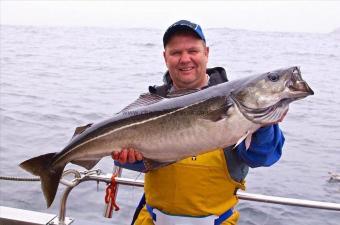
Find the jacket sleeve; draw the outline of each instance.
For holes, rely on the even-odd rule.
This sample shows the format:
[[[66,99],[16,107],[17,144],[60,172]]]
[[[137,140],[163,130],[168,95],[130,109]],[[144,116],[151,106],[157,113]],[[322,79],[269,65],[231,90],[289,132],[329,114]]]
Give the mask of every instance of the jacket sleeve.
[[[122,164],[117,161],[114,161],[115,166],[117,166],[127,169],[139,172],[144,172],[146,170],[143,162],[142,161],[138,161],[134,163],[128,163]]]
[[[282,153],[282,149],[285,139],[282,132],[279,127],[278,124],[276,124],[260,128],[252,135],[252,139],[250,144],[249,149],[246,149],[244,140],[237,148],[238,155],[248,166],[253,168],[258,167],[265,166],[267,167],[272,165],[280,159]]]

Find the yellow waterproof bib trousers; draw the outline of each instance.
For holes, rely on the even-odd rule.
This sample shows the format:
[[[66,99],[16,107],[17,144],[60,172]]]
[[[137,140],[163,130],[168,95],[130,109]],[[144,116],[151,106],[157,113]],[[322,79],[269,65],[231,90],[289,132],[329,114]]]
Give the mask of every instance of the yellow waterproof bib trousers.
[[[216,215],[218,216],[235,206],[238,200],[235,193],[238,188],[244,189],[244,184],[234,181],[230,176],[227,167],[223,149],[215,149],[217,150],[195,157],[191,157],[180,161],[174,164],[149,172],[145,174],[145,191],[146,203],[152,207],[157,209],[167,214],[197,217]],[[138,215],[135,225],[154,225],[153,221],[149,213],[144,207]],[[225,221],[221,224],[236,224],[239,216],[238,212],[234,210],[234,213]]]

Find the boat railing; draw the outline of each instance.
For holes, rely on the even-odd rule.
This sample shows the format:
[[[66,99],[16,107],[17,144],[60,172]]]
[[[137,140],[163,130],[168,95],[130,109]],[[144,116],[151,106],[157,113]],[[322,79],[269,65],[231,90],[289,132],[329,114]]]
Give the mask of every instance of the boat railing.
[[[340,211],[340,204],[336,203],[317,201],[308,200],[292,198],[281,197],[265,195],[249,193],[244,191],[239,190],[236,194],[240,200],[245,200],[276,204],[295,206],[302,207],[321,209],[329,210]],[[112,173],[104,173],[99,170],[93,170],[84,172],[66,171],[65,175],[73,173],[75,174],[75,178],[71,182],[67,181],[63,178],[61,182],[69,187],[65,190],[61,201],[59,215],[59,221],[58,225],[65,225],[64,221],[65,219],[66,207],[66,203],[67,197],[70,191],[76,186],[80,183],[86,181],[91,181],[89,180],[100,182],[110,183],[112,178]],[[117,184],[131,186],[140,187],[144,187],[144,181],[135,179],[121,177],[122,168],[116,166],[114,173],[118,175],[114,179]],[[105,216],[109,215],[106,209]],[[115,195],[117,195],[117,187]]]
[[[143,187],[145,181],[141,180],[121,177],[122,172],[122,168],[116,166],[113,173],[103,173],[100,169],[94,170],[82,171],[82,172],[72,169],[65,171],[60,182],[66,186],[66,188],[63,193],[60,204],[59,213],[57,217],[48,223],[48,225],[67,225],[72,223],[72,219],[66,217],[66,209],[67,199],[72,189],[81,183],[87,181],[105,182],[107,184],[111,184],[113,177],[116,185],[115,191],[113,194],[115,199],[118,193],[118,185],[123,185],[139,187]],[[290,198],[257,194],[250,193],[243,191],[239,190],[236,194],[239,199],[243,200],[261,202],[268,203],[286,205],[328,210],[340,211],[340,204],[338,203],[315,201],[302,199]],[[104,214],[105,217],[111,217],[112,213],[112,207],[106,207]],[[71,175],[73,178],[65,179]],[[32,182],[34,179],[31,179]]]

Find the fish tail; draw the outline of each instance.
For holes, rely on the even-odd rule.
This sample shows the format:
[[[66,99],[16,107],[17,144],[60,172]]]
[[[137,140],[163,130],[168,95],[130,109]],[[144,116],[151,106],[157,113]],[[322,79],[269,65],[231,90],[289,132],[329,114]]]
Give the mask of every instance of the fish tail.
[[[41,181],[41,185],[45,198],[48,208],[51,205],[55,197],[58,187],[65,165],[57,167],[53,167],[51,166],[54,157],[57,153],[50,153],[44,155],[38,156],[27,160],[23,162],[19,165],[20,167],[34,175],[39,176]]]

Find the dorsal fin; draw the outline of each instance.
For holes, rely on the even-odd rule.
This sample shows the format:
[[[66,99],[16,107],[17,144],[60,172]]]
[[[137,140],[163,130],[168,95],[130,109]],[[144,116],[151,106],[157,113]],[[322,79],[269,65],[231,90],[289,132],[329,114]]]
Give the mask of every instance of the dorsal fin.
[[[198,91],[201,89],[179,89],[181,90],[177,90],[173,91],[167,95],[168,98],[172,98],[181,96],[193,93]]]
[[[121,112],[127,111],[138,107],[143,106],[150,105],[158,102],[164,99],[164,97],[154,94],[146,93],[145,94],[141,94],[137,100],[136,100],[132,103],[120,111]]]
[[[91,124],[88,124],[84,126],[78,127],[76,128],[74,133],[71,139],[72,139],[76,136],[77,136],[82,133],[88,128],[92,126],[93,123],[89,123]]]

